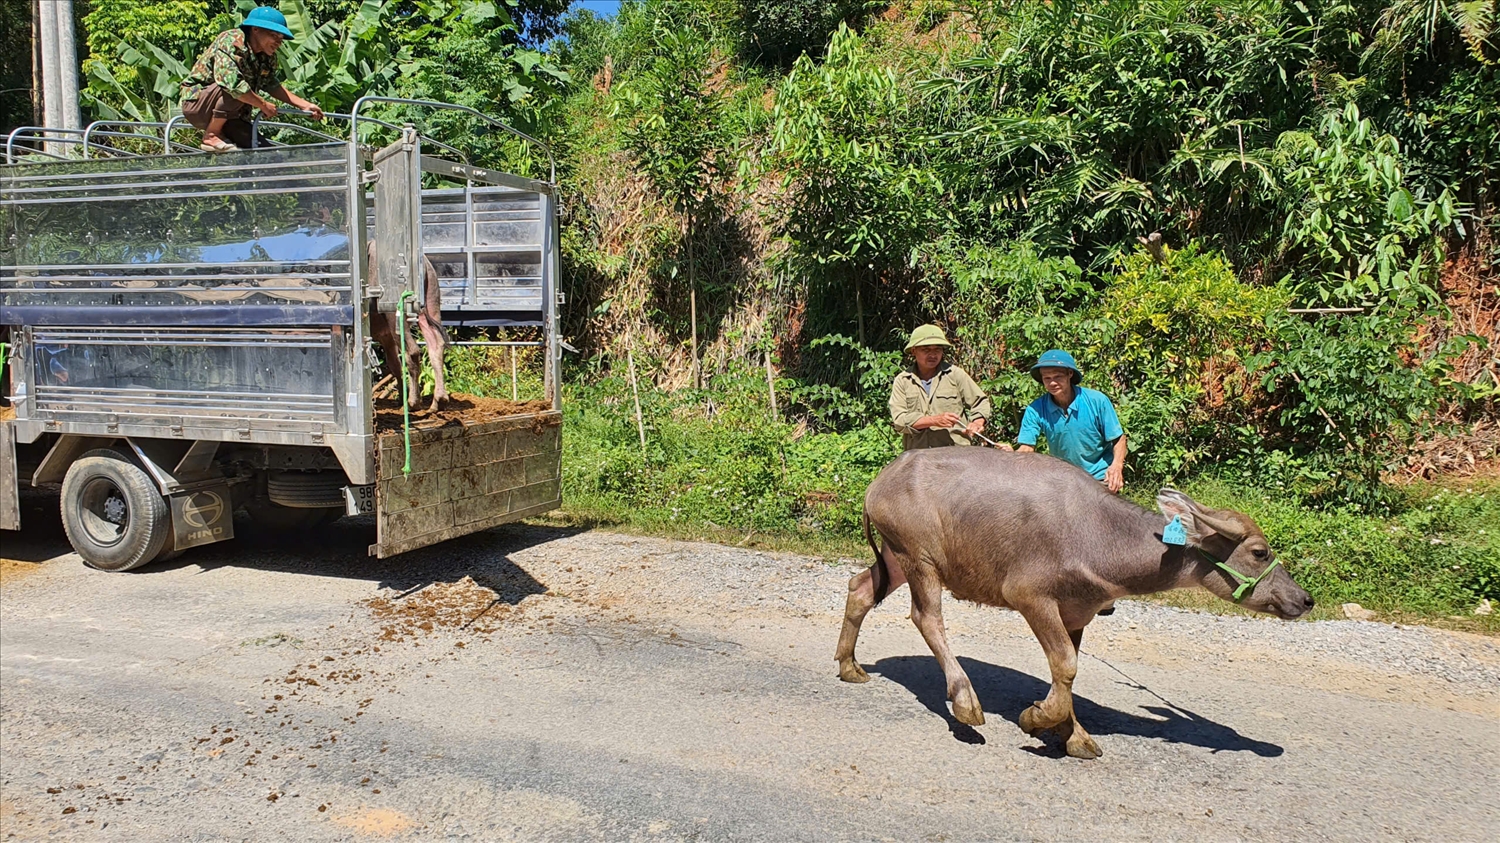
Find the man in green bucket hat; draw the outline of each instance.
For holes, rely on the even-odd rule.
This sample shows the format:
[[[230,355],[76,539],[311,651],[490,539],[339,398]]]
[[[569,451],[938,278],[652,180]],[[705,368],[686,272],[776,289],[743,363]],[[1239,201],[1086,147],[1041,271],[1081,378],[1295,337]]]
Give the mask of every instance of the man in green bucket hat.
[[[905,349],[913,359],[913,368],[897,375],[893,382],[889,407],[894,426],[902,434],[904,450],[971,444],[973,438],[982,434],[992,413],[990,399],[963,369],[944,360],[946,350],[952,347],[941,327],[929,324],[918,327],[911,335]]]
[[[261,93],[313,114],[316,119],[324,119],[319,106],[288,91],[279,79],[275,54],[283,40],[292,37],[285,16],[276,8],[261,6],[252,10],[239,27],[220,33],[198,59],[181,87],[181,110],[186,121],[203,132],[202,150],[214,153],[250,148],[252,135],[248,114],[253,107],[269,117],[276,117],[278,107]]]
[[[1105,484],[1111,492],[1118,493],[1123,486],[1123,468],[1127,449],[1126,437],[1113,404],[1103,393],[1079,386],[1081,373],[1074,358],[1064,350],[1052,349],[1043,353],[1031,370],[1032,377],[1043,386],[1046,394],[1033,401],[1025,410],[1017,441],[1021,452],[1033,451],[1039,438],[1046,438],[1049,453],[1083,469]]]

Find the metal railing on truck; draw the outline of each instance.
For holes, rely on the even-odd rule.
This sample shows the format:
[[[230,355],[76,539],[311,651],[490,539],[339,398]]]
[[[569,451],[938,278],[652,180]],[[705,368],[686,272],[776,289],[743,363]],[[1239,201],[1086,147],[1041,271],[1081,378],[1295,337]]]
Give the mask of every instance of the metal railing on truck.
[[[359,115],[368,101],[462,110],[510,130],[471,109],[438,103],[375,98],[359,101],[348,116],[351,140],[288,145],[222,154],[151,154],[99,146],[96,138],[136,141],[159,126],[164,150],[182,150],[170,124],[94,124],[75,137],[84,157],[60,160],[37,151],[0,171],[0,322],[13,332],[11,397],[17,413],[8,430],[20,444],[51,434],[73,441],[194,442],[175,470],[205,464],[214,442],[331,449],[351,484],[381,487],[403,480],[376,474],[367,314],[401,309],[417,290],[422,173],[463,181],[468,192],[533,186],[541,236],[535,240],[541,295],[528,302],[529,323],[541,325],[545,390],[555,413],[559,409],[555,211],[553,186],[422,153],[427,145],[450,149],[404,127],[399,141],[376,151],[356,142],[363,124],[394,126]],[[379,555],[480,527],[453,507],[453,524],[427,511],[420,539],[399,533],[416,521],[390,518],[391,533],[371,550]],[[506,504],[529,512],[556,499],[556,478],[546,479],[528,455],[526,471],[497,474],[536,485]],[[365,284],[365,232],[377,227],[375,284]],[[191,491],[167,465],[156,475],[165,496]],[[512,443],[556,458],[556,435],[538,444]],[[7,139],[7,161],[27,135],[13,132]],[[138,458],[150,465],[151,448],[135,447]],[[365,191],[374,181],[373,207]]]
[[[280,147],[212,158],[176,155],[112,157],[7,166],[0,173],[0,321],[22,334],[17,348],[30,357],[15,368],[12,385],[19,434],[28,441],[43,432],[148,437],[164,430],[180,438],[331,446],[354,455],[371,432],[366,402],[359,400],[364,358],[349,351],[363,344],[364,326],[355,314],[363,293],[361,236],[364,207],[360,171],[347,143]]]
[[[460,149],[423,137],[423,145],[443,149],[459,161],[427,169],[463,183],[461,188],[424,189],[421,196],[422,251],[434,266],[440,281],[443,318],[449,327],[533,327],[545,322],[544,277],[555,271],[542,241],[545,196],[552,196],[551,184],[491,170],[479,171],[496,184],[476,186],[471,178],[472,164]],[[68,139],[83,157],[138,157],[143,153],[102,145],[100,141],[126,142],[138,151],[143,140],[155,142],[152,132],[160,130],[163,153],[200,151],[174,139],[174,133],[192,130],[178,114],[165,122],[96,121]],[[252,144],[268,143],[262,139],[262,128],[286,129],[302,140],[316,143],[343,139],[305,125],[264,120],[257,116],[252,122]],[[399,131],[401,126],[364,115],[330,112],[325,117],[349,124],[351,137],[361,124]],[[22,127],[7,137],[6,162],[13,161],[18,142],[45,140],[43,128]],[[555,178],[555,159],[546,144],[497,122],[500,127],[546,152],[550,176]],[[375,237],[373,195],[366,194],[367,236]],[[283,107],[281,114],[310,118],[310,113]]]

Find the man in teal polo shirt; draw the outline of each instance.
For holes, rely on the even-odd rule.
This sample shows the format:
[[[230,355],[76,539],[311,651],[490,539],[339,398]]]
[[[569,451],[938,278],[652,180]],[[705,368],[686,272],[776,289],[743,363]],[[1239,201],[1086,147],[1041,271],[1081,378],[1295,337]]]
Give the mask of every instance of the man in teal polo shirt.
[[[1111,400],[1100,392],[1078,386],[1081,374],[1073,357],[1066,352],[1054,349],[1045,352],[1031,370],[1032,375],[1048,393],[1034,401],[1025,410],[1018,437],[1019,451],[1033,451],[1039,436],[1046,438],[1049,453],[1083,469],[1105,483],[1110,492],[1118,493],[1123,486],[1123,467],[1127,451],[1126,438]]]

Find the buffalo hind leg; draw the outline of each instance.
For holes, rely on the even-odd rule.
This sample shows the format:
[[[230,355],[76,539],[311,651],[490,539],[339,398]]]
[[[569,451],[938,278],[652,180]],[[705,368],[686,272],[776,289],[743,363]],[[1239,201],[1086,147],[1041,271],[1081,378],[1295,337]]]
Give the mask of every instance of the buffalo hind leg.
[[[1033,736],[1039,736],[1041,732],[1051,730],[1064,740],[1067,755],[1084,759],[1098,758],[1103,754],[1098,745],[1077,721],[1073,703],[1072,687],[1077,671],[1077,657],[1083,630],[1068,631],[1063,623],[1056,603],[1024,608],[1022,613],[1043,648],[1049,664],[1052,682],[1047,699],[1037,702],[1022,712],[1018,722],[1022,729]]]
[[[405,324],[404,318],[398,315],[397,322],[406,352],[404,361],[407,365],[408,375],[408,406],[413,411],[417,411],[420,407],[422,389],[420,359],[421,350],[417,342]]]
[[[845,615],[836,652],[840,678],[845,682],[860,683],[868,681],[869,676],[859,664],[855,656],[855,646],[863,620],[870,610],[905,581],[905,574],[899,564],[890,564],[887,557],[882,554],[874,565],[851,578],[849,582]],[[876,568],[882,568],[885,583],[882,594],[876,595]]]
[[[430,412],[438,412],[448,402],[443,361],[446,344],[446,336],[443,326],[431,318],[424,310],[418,317],[419,328],[427,344],[427,353],[434,377],[434,392]],[[416,350],[414,346],[414,359]]]
[[[949,649],[941,612],[942,585],[931,568],[923,568],[920,573],[910,579],[912,598],[912,619],[938,660],[945,676],[947,695],[952,704],[954,718],[970,726],[980,726],[985,722],[982,708],[970,680]]]
[[[443,362],[447,338],[441,319],[441,290],[439,280],[432,262],[424,256],[422,260],[423,267],[425,300],[418,314],[418,327],[426,342],[429,361],[433,371],[435,388],[430,412],[440,411],[448,400]]]

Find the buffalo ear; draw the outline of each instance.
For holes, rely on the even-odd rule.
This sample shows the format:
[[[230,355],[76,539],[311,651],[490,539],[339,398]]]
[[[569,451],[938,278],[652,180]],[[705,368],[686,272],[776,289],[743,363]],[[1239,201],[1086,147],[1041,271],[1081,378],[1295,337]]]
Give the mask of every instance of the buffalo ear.
[[[1185,494],[1170,487],[1165,487],[1160,490],[1156,500],[1160,511],[1169,518],[1177,517],[1185,529],[1188,545],[1199,546],[1205,533],[1205,529],[1199,525],[1198,516],[1203,510],[1198,504]]]
[[[1196,521],[1204,531],[1217,534],[1237,544],[1245,539],[1246,532],[1243,526],[1235,519],[1220,518],[1211,511],[1199,511]]]

